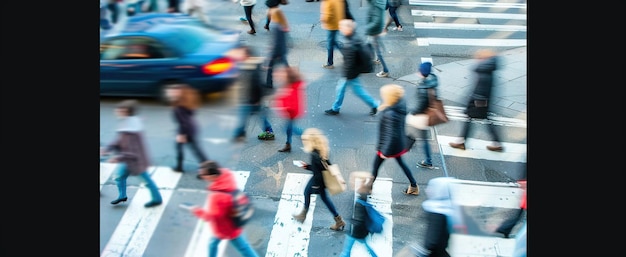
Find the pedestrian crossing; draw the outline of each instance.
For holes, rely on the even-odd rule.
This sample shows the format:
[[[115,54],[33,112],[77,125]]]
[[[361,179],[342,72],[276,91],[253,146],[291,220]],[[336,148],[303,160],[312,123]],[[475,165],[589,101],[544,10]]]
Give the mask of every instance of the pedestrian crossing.
[[[418,46],[445,45],[494,47],[519,47],[527,45],[525,33],[527,32],[526,19],[526,3],[490,2],[442,1],[432,1],[410,0],[411,14],[416,21],[412,24],[418,33],[417,42]],[[515,36],[522,32],[524,37]],[[444,32],[455,30],[454,34]],[[474,32],[489,32],[489,34],[481,33],[471,33]],[[441,10],[443,8],[455,11]],[[440,37],[434,35],[446,35]]]
[[[129,190],[129,202],[111,206],[108,202],[116,198],[115,184],[110,182],[117,164],[101,163],[100,167],[101,199],[101,227],[108,224],[115,227],[112,233],[101,232],[101,257],[181,256],[188,257],[208,257],[208,243],[212,233],[208,225],[195,217],[186,210],[178,207],[179,202],[193,198],[195,203],[204,202],[208,192],[204,190],[180,188],[179,183],[183,173],[173,172],[170,167],[150,167],[148,172],[158,186],[163,198],[163,204],[152,208],[146,208],[142,205],[150,200],[149,190],[140,184],[134,194]],[[271,232],[269,237],[261,243],[267,247],[265,252],[257,252],[259,256],[274,257],[299,256],[321,256],[317,248],[309,248],[310,242],[320,233],[312,233],[317,196],[313,194],[306,220],[302,224],[295,221],[291,216],[302,209],[304,188],[311,175],[300,173],[287,173],[278,205],[273,220],[267,216],[260,223],[271,224]],[[516,208],[521,198],[521,189],[513,183],[469,182],[455,186],[452,193],[458,196],[454,201],[460,205],[496,208]],[[394,256],[393,243],[394,218],[392,190],[394,184],[391,178],[378,177],[369,200],[386,218],[383,233],[373,235],[367,238],[369,244],[379,256]],[[514,247],[514,239],[466,235],[455,235],[454,239],[457,243],[452,245],[450,251],[460,253],[452,256],[511,256],[506,252]],[[245,190],[251,175],[249,171],[233,171],[239,188]],[[355,244],[351,256],[368,256],[365,247],[360,244]],[[224,240],[220,244],[218,257],[233,256],[227,249],[228,241]],[[173,245],[177,238],[187,239],[177,245]],[[116,212],[124,212],[119,219],[114,218]],[[339,253],[342,248],[342,239],[336,249]],[[344,233],[348,232],[350,221],[346,219],[347,225]],[[478,245],[482,254],[474,254]],[[176,229],[178,233],[162,233]],[[488,254],[496,251],[497,255]],[[103,191],[110,192],[103,195]],[[157,231],[161,231],[157,238]],[[355,194],[352,202],[356,200]]]

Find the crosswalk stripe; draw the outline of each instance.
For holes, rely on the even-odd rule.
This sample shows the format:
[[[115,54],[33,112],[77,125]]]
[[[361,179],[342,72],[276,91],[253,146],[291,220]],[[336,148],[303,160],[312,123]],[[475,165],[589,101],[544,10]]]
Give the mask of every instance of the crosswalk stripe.
[[[267,257],[274,257],[295,256],[304,257],[308,256],[308,246],[312,224],[317,195],[311,195],[311,201],[305,221],[301,224],[293,219],[292,214],[302,209],[304,201],[304,189],[312,175],[308,174],[288,173],[285,180],[281,197],[276,213],[273,226],[265,255]]]
[[[412,16],[421,16],[444,17],[467,18],[476,18],[497,19],[520,20],[526,20],[528,15],[524,14],[497,13],[468,12],[464,12],[442,11],[436,11],[418,10],[414,9],[410,11]]]
[[[468,121],[480,124],[491,124],[501,126],[507,126],[525,128],[528,126],[526,120],[497,116],[493,115],[489,115],[489,120],[470,120],[465,113],[466,107],[445,105],[444,109],[449,120]]]
[[[372,189],[372,193],[368,200],[385,218],[385,222],[383,224],[383,231],[379,234],[372,234],[366,238],[367,242],[378,256],[393,256],[393,222],[391,205],[392,203],[392,191],[393,184],[391,178],[382,178],[378,177],[375,182]],[[370,256],[365,246],[359,243],[355,243],[351,255],[354,256]],[[355,190],[355,201],[358,196]],[[359,186],[357,182],[356,185],[355,189]]]
[[[100,163],[100,190],[101,192],[104,185],[108,180],[111,176],[117,166],[117,164],[113,163]]]
[[[184,257],[204,257],[208,256],[208,244],[210,239],[212,235],[212,232],[208,224],[204,221],[199,219],[194,230],[194,232],[191,239]],[[237,187],[238,188],[243,191],[249,177],[250,173],[249,171],[234,171]],[[217,256],[223,256],[229,240],[222,240],[217,248],[219,252]],[[205,203],[204,207],[207,208],[207,203]]]
[[[525,163],[527,159],[526,155],[527,151],[527,144],[500,142],[504,149],[504,152],[494,152],[486,149],[486,146],[491,144],[491,141],[482,140],[473,138],[466,138],[465,144],[466,150],[457,149],[449,146],[449,142],[455,142],[456,137],[437,135],[437,141],[441,146],[442,154],[444,155],[462,157],[466,158],[481,159],[496,161],[517,162]]]
[[[515,238],[504,238],[484,236],[478,236],[463,234],[458,234],[454,233],[450,235],[448,252],[452,256],[475,257],[507,257],[512,256],[515,246]]]
[[[527,45],[527,39],[487,39],[465,38],[448,38],[426,37],[418,37],[417,42],[418,46],[441,45],[460,45],[471,46],[506,47],[521,47]]]
[[[450,187],[452,200],[456,205],[465,206],[475,206],[499,208],[503,208],[518,209],[520,205],[523,194],[523,190],[516,183],[500,183],[494,182],[482,183],[478,183],[474,181],[460,180],[459,182],[455,183]]]
[[[433,6],[442,6],[465,7],[474,7],[497,8],[505,8],[509,9],[514,8],[526,9],[526,4],[514,3],[489,2],[476,2],[454,1],[431,1],[409,0],[409,5]]]
[[[438,30],[442,29],[463,30],[475,30],[502,31],[525,32],[527,31],[527,26],[519,25],[507,25],[485,24],[480,24],[458,23],[445,23],[423,22],[414,22],[414,29],[434,29]]]
[[[167,167],[150,167],[150,173],[152,178],[158,187],[162,197],[163,203],[159,206],[148,208],[142,206],[151,199],[149,190],[143,186],[140,187],[132,199],[119,223],[109,241],[102,252],[101,257],[117,257],[121,256],[128,257],[141,257],[147,246],[171,196],[174,188],[178,181],[182,177],[182,173],[175,172]]]

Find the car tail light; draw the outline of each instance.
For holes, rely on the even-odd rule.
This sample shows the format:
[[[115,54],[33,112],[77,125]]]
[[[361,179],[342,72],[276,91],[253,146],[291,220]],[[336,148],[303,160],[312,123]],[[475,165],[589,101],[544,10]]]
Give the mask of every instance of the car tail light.
[[[208,75],[215,75],[229,70],[235,66],[235,64],[233,60],[227,57],[222,57],[215,60],[214,60],[207,64],[202,67],[203,72]]]

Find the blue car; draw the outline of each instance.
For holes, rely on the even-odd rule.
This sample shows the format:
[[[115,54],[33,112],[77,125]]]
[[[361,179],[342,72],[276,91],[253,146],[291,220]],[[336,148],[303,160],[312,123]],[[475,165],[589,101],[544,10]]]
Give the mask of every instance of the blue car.
[[[163,100],[164,94],[163,89],[169,85],[183,83],[191,86],[203,94],[224,91],[236,82],[239,72],[237,68],[236,61],[229,57],[229,52],[240,44],[239,31],[209,27],[204,25],[198,19],[178,14],[142,14],[132,17],[120,32],[111,32],[102,36],[100,46],[100,96],[136,96],[155,97]]]

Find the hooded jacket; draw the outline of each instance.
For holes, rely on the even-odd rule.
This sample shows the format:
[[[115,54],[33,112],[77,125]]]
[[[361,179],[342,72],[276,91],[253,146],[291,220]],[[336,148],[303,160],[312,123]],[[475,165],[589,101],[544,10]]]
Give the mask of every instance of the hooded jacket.
[[[383,30],[385,24],[384,15],[386,8],[387,3],[386,0],[367,0],[369,7],[367,11],[367,16],[366,23],[365,27],[366,35],[373,36],[381,34]]]
[[[320,7],[320,18],[321,24],[323,29],[328,30],[339,30],[339,21],[345,18],[346,13],[344,4],[345,0],[322,0]]]
[[[140,118],[136,116],[129,116],[121,119],[118,126],[116,139],[111,142],[106,148],[107,151],[112,151],[116,153],[118,161],[126,164],[130,175],[139,175],[146,171],[150,164],[145,146],[142,132],[143,130],[143,125]]]
[[[425,112],[429,105],[429,89],[434,89],[434,95],[436,98],[438,94],[437,89],[439,83],[436,75],[431,73],[420,81],[417,87],[416,93],[416,97],[417,103],[411,114],[415,115],[416,114],[425,113]]]
[[[407,113],[406,103],[403,97],[400,97],[394,104],[383,109],[381,113],[381,117],[379,125],[379,134],[377,146],[377,150],[379,154],[382,154],[387,157],[397,157],[407,152],[406,145],[407,147],[407,137],[405,131],[405,120]]]
[[[194,211],[194,215],[208,223],[212,229],[214,234],[217,238],[229,240],[238,237],[244,229],[240,227],[236,227],[232,220],[230,212],[233,206],[232,203],[232,196],[227,192],[232,192],[237,188],[235,178],[232,172],[225,168],[220,168],[221,173],[207,188],[210,192],[207,198],[207,205],[206,209],[197,209]]]

